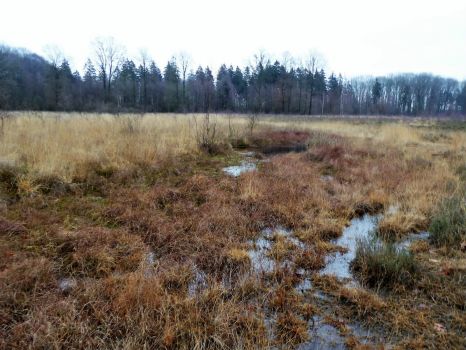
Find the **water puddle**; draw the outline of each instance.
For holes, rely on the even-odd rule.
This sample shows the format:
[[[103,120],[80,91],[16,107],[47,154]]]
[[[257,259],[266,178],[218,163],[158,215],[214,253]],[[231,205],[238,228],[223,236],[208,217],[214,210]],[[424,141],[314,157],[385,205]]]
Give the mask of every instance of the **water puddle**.
[[[299,144],[281,145],[274,145],[266,147],[262,149],[262,153],[266,155],[270,155],[288,153],[294,152],[298,153],[307,151],[308,149],[308,145],[304,143],[297,143]]]
[[[275,262],[266,254],[271,250],[272,242],[268,238],[260,237],[252,243],[253,247],[248,252],[251,262],[252,267],[255,272],[269,272],[273,271],[275,266]]]
[[[333,255],[328,256],[326,260],[326,266],[319,272],[324,275],[334,275],[341,280],[346,281],[348,285],[359,286],[351,271],[350,266],[356,255],[357,241],[360,239],[366,239],[370,237],[377,240],[378,244],[386,244],[374,235],[379,221],[383,215],[367,215],[351,220],[350,225],[344,229],[342,236],[337,239],[333,240],[334,244],[341,246],[347,249],[345,253],[338,252]],[[314,325],[309,333],[311,341],[301,344],[298,349],[305,350],[328,349],[347,349],[346,342],[347,336],[342,335],[337,328],[324,322],[320,317],[314,318]],[[346,325],[351,334],[364,344],[375,344],[376,342],[383,343],[384,341],[378,332],[369,330],[354,322]],[[394,243],[398,250],[407,250],[413,242],[428,239],[430,233],[426,232],[409,234],[404,240]],[[323,293],[319,291],[314,291],[313,296],[325,302],[329,301],[328,297]],[[393,206],[388,209],[387,214],[391,214],[397,211],[398,207]]]
[[[423,232],[419,233],[413,233],[408,235],[405,239],[400,242],[394,243],[398,250],[399,249],[404,249],[408,250],[410,248],[411,244],[418,241],[427,240],[429,237],[429,232]]]
[[[68,293],[72,291],[73,289],[77,287],[77,283],[76,279],[72,278],[63,278],[58,281],[58,287],[60,291],[64,293]]]
[[[193,268],[194,276],[193,280],[189,283],[188,288],[188,296],[193,297],[201,291],[207,288],[207,276],[204,271],[200,270],[195,264]]]
[[[346,329],[343,335],[337,327],[327,323],[323,317],[316,315],[313,318],[309,331],[309,341],[301,344],[296,348],[300,350],[318,350],[322,349],[341,350],[348,349],[346,343],[348,335],[353,335],[363,344],[370,345],[379,342],[383,342],[383,340],[381,339],[372,332],[365,329],[356,323],[347,323],[342,320],[336,322],[340,322],[342,327]]]
[[[323,175],[319,178],[323,181],[326,182],[330,182],[334,180],[334,177],[330,175]]]
[[[250,243],[252,247],[248,252],[250,258],[253,271],[258,272],[271,272],[276,268],[276,263],[268,254],[273,247],[275,235],[280,236],[285,238],[285,240],[291,243],[298,248],[305,249],[305,244],[295,237],[293,235],[293,231],[280,226],[273,228],[266,228],[262,230],[259,237]],[[281,263],[281,267],[285,267],[291,264],[290,260],[286,260]]]
[[[238,177],[239,176],[243,173],[248,172],[255,171],[257,168],[256,164],[250,161],[243,160],[240,165],[226,167],[222,170],[227,174],[234,177]]]
[[[291,266],[293,261],[285,259],[279,263],[269,257],[269,253],[274,247],[279,238],[291,243],[298,249],[295,253],[306,249],[306,245],[293,235],[293,231],[280,226],[276,227],[263,229],[258,238],[250,242],[252,247],[249,251],[253,272],[257,274],[271,272],[278,267],[282,268]],[[333,273],[342,278],[351,278],[349,263],[355,257],[356,243],[356,238],[367,236],[376,228],[379,217],[366,215],[364,217],[352,220],[351,224],[345,231],[341,238],[337,239],[335,243],[348,248],[348,252],[329,259],[326,269],[326,273]],[[329,324],[320,316],[315,316],[309,324],[309,341],[299,345],[298,349],[306,350],[329,349],[347,349],[346,342],[348,335],[343,333],[336,327]],[[296,268],[294,273],[300,277],[300,282],[295,286],[295,290],[302,295],[311,295],[322,303],[332,302],[328,296],[320,291],[313,288],[310,276],[304,268]],[[356,336],[363,343],[371,343],[374,339],[373,334],[357,323],[353,323],[344,325],[351,335]],[[269,329],[273,329],[274,316],[265,319]],[[273,338],[273,334],[271,330],[271,338]]]
[[[311,350],[330,349],[335,350],[346,349],[345,342],[345,337],[341,336],[337,328],[328,324],[324,323],[322,318],[318,316],[314,316],[313,321],[313,325],[310,329],[309,334],[310,341],[301,344],[297,349],[302,350]]]
[[[247,151],[243,152],[237,152],[244,157],[251,158],[252,158],[256,155],[254,151]]]
[[[312,286],[312,283],[310,277],[305,276],[305,272],[304,271],[301,275],[302,279],[295,287],[295,288],[298,292],[303,294],[306,293],[311,290]],[[298,269],[298,273],[300,272]]]
[[[154,266],[156,262],[156,256],[154,252],[150,251],[145,255],[143,261],[142,259],[141,267],[145,277],[150,277],[155,271]]]
[[[151,266],[155,264],[155,253],[153,252],[149,252],[146,257],[146,263]]]
[[[339,252],[332,256],[327,257],[326,266],[321,270],[321,274],[328,275],[335,275],[337,278],[354,280],[350,267],[350,264],[355,257],[357,240],[367,238],[371,233],[375,231],[378,222],[381,217],[380,215],[374,216],[366,214],[364,216],[351,220],[350,225],[344,229],[341,237],[333,241],[334,244],[341,246],[348,250],[344,253]]]
[[[321,270],[321,274],[328,275],[334,275],[338,278],[343,279],[350,280],[351,283],[355,283],[350,267],[351,262],[355,259],[357,239],[366,239],[374,233],[377,228],[377,224],[383,215],[371,215],[365,214],[364,216],[351,220],[350,225],[344,229],[341,237],[333,241],[334,244],[341,246],[348,250],[344,253],[337,252],[336,255],[327,257],[326,266]],[[400,250],[404,249],[408,250],[413,242],[423,240],[427,240],[429,236],[429,232],[423,232],[419,233],[413,233],[409,235],[402,241],[394,243],[395,247]],[[391,206],[387,213],[392,213],[397,211],[399,207]],[[385,244],[374,235],[375,238],[379,244]]]
[[[240,176],[242,173],[254,171],[257,169],[256,161],[254,161],[253,157],[255,156],[255,152],[249,151],[247,152],[237,152],[245,159],[241,161],[242,162],[238,165],[226,167],[222,169],[225,173],[231,176],[236,177]]]

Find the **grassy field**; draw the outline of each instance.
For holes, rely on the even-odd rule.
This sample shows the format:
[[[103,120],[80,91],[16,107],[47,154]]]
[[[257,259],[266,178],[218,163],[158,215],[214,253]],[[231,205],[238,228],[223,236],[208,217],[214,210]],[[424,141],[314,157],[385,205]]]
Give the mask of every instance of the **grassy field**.
[[[466,201],[466,131],[462,123],[420,119],[355,119],[260,116],[253,127],[248,116],[205,115],[109,115],[34,113],[14,113],[5,121],[0,140],[0,348],[245,349],[270,348],[329,348],[332,344],[318,339],[321,327],[330,327],[345,348],[466,348]],[[332,256],[346,250],[336,242],[351,220],[366,215],[381,215],[372,239],[358,241],[354,260],[351,264],[353,282],[321,272]],[[257,169],[232,178],[221,169],[244,161],[244,151],[253,151]],[[268,244],[265,256],[273,268],[259,271],[254,258],[260,242]],[[430,231],[428,240],[416,240],[405,250],[397,249],[397,242],[422,231]],[[268,152],[304,143],[307,149],[302,152]],[[360,329],[369,330],[371,337],[362,337]],[[273,233],[264,240],[264,229]]]

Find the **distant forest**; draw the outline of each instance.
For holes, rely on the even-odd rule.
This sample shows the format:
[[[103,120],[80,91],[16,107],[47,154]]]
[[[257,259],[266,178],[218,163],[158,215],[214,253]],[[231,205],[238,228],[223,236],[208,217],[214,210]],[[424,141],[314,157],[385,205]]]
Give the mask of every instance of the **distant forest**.
[[[311,56],[305,64],[297,65],[270,59],[262,54],[254,56],[253,63],[244,68],[222,65],[216,74],[207,67],[199,67],[193,71],[189,70],[189,58],[182,55],[169,61],[164,68],[160,68],[144,53],[136,60],[124,57],[123,52],[112,39],[95,41],[93,59],[87,60],[82,75],[77,71],[73,72],[67,60],[57,56],[46,59],[24,50],[0,46],[0,110],[41,110],[64,111],[131,112],[223,112],[270,113],[312,115],[411,115],[415,116],[466,115],[466,82],[427,74],[401,74],[386,76],[345,79],[340,75],[330,74],[320,67],[316,58]]]

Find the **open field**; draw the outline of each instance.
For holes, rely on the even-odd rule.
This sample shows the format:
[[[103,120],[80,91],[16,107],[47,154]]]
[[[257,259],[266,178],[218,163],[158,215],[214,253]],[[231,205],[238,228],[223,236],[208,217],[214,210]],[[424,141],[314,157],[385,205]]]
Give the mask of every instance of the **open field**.
[[[0,143],[0,348],[244,349],[273,348],[325,349],[357,348],[462,349],[466,347],[466,130],[463,122],[441,122],[425,119],[358,119],[282,117],[260,116],[253,127],[248,116],[205,115],[110,115],[31,113],[13,113],[4,123]],[[234,178],[222,169],[242,163],[248,171]],[[366,230],[366,239],[347,240],[348,235]]]

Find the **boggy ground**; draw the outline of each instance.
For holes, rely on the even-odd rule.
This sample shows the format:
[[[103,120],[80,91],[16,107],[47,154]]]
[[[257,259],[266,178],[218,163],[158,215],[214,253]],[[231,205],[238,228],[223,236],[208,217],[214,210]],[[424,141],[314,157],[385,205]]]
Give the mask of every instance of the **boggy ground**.
[[[227,144],[237,144],[238,135],[220,134],[216,155],[192,149],[179,150],[169,157],[136,157],[119,162],[81,161],[78,170],[45,174],[34,170],[35,163],[3,164],[0,176],[3,202],[0,224],[0,348],[153,348],[180,349],[320,348],[330,347],[332,343],[313,343],[317,321],[335,328],[348,348],[464,348],[466,344],[464,222],[464,175],[465,137],[458,131],[443,131],[430,126],[421,128],[397,124],[376,126],[335,121],[335,132],[328,131],[331,122],[309,122],[289,123],[265,119],[253,133],[241,135],[241,145],[260,153],[263,149],[300,151],[305,134],[307,151],[273,154],[258,162],[258,169],[233,178],[222,172],[223,167],[239,163],[242,157]],[[318,273],[332,253],[344,250],[331,242],[340,235],[350,219],[366,214],[384,214],[376,233],[387,243],[433,227],[441,238],[451,231],[454,238],[413,243],[408,264],[395,252],[389,260],[399,263],[394,267],[372,252],[360,249],[355,267],[356,284]],[[251,257],[266,228],[272,228],[267,257],[274,262],[271,269],[259,270]],[[441,211],[450,198],[459,198],[459,214]],[[279,226],[288,229],[293,240],[274,232]],[[361,337],[361,329],[371,330],[371,337]],[[390,142],[390,130],[394,129],[397,142]],[[137,143],[137,136],[128,136]]]

